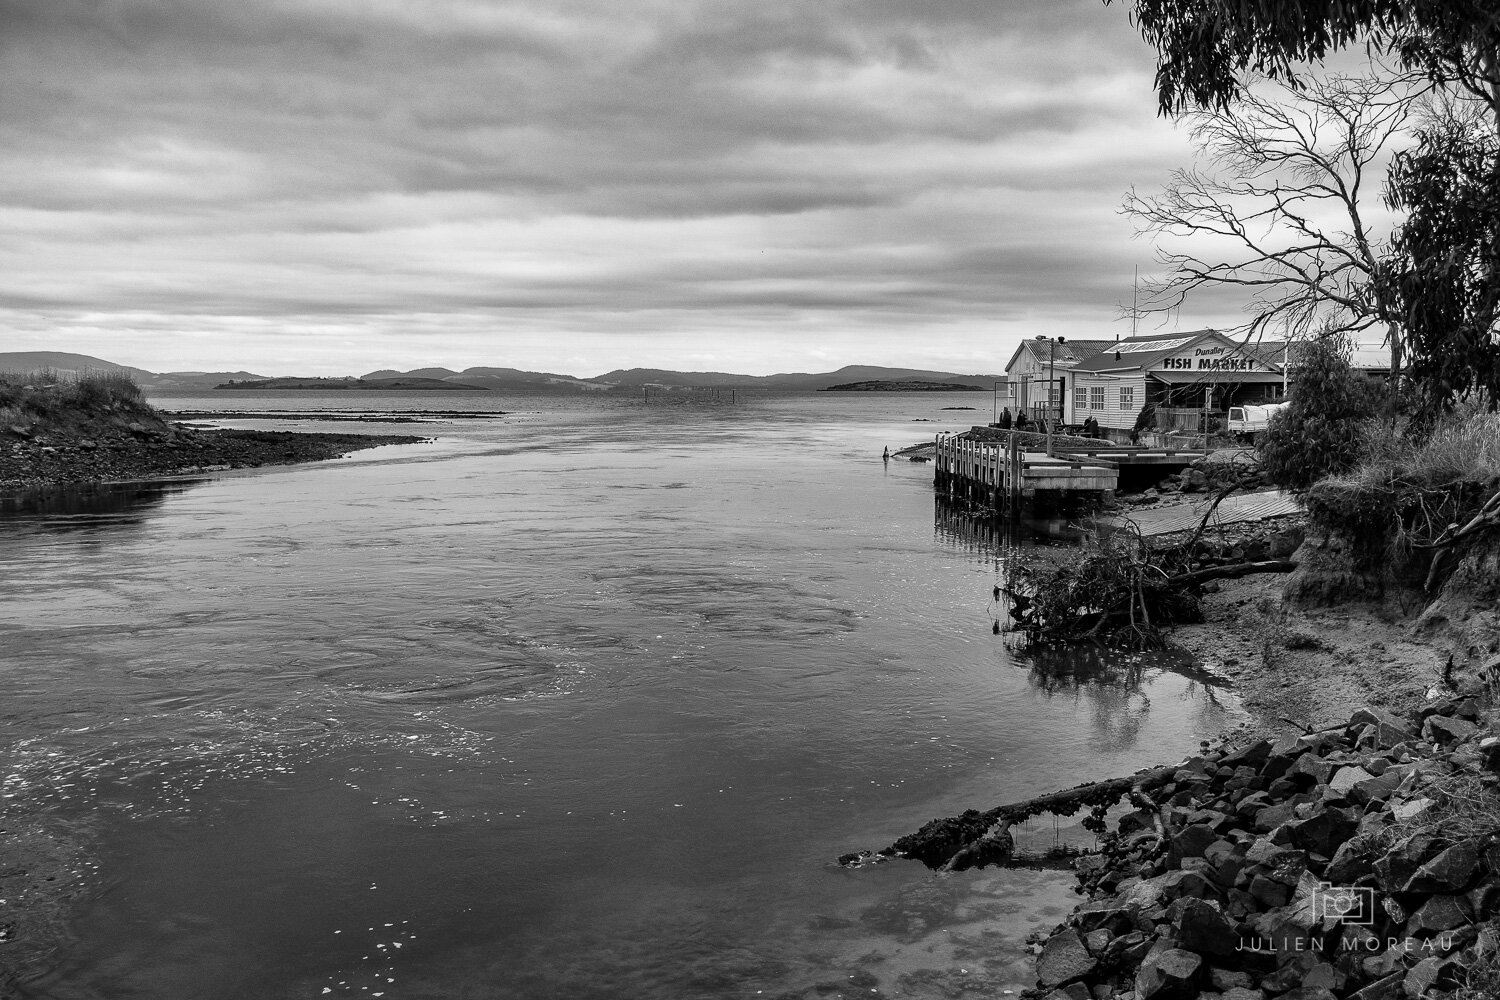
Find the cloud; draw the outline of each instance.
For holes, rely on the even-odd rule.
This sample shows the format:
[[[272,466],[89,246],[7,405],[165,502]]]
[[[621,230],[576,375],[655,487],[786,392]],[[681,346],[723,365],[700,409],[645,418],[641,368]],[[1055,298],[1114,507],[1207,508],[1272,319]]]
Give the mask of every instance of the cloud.
[[[971,355],[973,331],[1025,324],[1111,322],[1133,263],[1151,260],[1114,211],[1125,188],[1156,184],[1185,154],[1184,140],[1154,115],[1150,55],[1119,11],[1092,0],[835,0],[831,3],[559,0],[543,5],[480,0],[270,0],[0,0],[0,226],[0,328],[9,339],[98,353],[127,348],[192,369],[300,357],[267,330],[287,330],[308,364],[357,369],[402,359],[483,363],[487,335],[539,358],[573,344],[608,344],[609,367],[716,334],[764,347],[760,369],[784,367],[773,352],[849,350],[843,361],[903,361],[902,334],[920,326],[923,357]]]

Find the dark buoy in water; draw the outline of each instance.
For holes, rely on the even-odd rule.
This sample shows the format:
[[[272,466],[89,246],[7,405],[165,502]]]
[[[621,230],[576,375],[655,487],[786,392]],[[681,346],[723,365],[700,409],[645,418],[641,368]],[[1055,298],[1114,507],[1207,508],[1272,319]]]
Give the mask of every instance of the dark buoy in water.
[[[888,462],[890,457],[888,446],[884,448],[882,457],[884,461]]]

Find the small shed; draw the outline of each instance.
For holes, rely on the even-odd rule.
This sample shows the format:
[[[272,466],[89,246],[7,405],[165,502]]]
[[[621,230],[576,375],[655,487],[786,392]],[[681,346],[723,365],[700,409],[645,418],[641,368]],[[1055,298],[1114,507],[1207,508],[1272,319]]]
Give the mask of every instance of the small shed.
[[[1058,416],[1067,399],[1068,371],[1081,362],[1096,356],[1117,343],[1112,340],[1073,340],[1042,337],[1022,340],[1006,365],[1006,394],[1000,401],[1014,412],[1025,409],[1032,420],[1047,416]]]

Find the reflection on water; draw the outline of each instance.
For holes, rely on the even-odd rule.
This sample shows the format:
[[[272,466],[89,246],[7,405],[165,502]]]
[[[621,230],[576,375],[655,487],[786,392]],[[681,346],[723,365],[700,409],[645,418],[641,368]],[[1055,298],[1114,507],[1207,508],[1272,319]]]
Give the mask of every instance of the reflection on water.
[[[1152,711],[1154,699],[1172,698],[1177,704],[1167,710],[1180,711],[1179,705],[1186,705],[1206,718],[1228,718],[1229,695],[1186,654],[1170,651],[1134,652],[1091,642],[1059,644],[1031,642],[1022,644],[1012,652],[1017,664],[1026,667],[1029,684],[1047,695],[1080,699],[1090,708],[1090,721],[1101,741],[1116,747],[1135,746]],[[1149,684],[1162,670],[1171,672],[1171,684]]]
[[[1058,919],[1073,899],[1065,873],[999,870],[940,880],[915,863],[848,872],[833,863],[840,853],[889,843],[930,819],[1131,771],[1186,752],[1233,721],[1234,708],[1158,662],[1052,662],[990,633],[1001,537],[954,519],[934,532],[930,467],[880,460],[881,452],[942,424],[945,394],[761,398],[749,405],[669,406],[629,399],[522,399],[455,393],[441,405],[513,411],[495,420],[453,422],[435,445],[362,452],[348,461],[106,493],[111,509],[9,508],[0,537],[0,741],[7,827],[46,830],[78,847],[109,892],[79,894],[56,965],[21,994],[49,998],[512,997],[811,998],[851,990],[933,998],[1030,986],[1025,934]],[[49,532],[95,527],[86,545],[60,544]],[[412,397],[360,406],[424,406]]]
[[[207,480],[201,479],[177,479],[179,480],[91,484],[74,486],[35,488],[0,496],[0,531],[37,530],[48,532],[67,532],[139,524],[169,497],[186,491]]]

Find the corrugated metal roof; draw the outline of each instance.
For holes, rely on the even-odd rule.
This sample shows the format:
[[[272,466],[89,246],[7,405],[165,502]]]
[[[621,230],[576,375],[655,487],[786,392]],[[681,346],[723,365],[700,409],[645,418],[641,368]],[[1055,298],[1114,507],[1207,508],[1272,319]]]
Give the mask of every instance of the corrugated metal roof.
[[[1216,330],[1206,329],[1199,331],[1147,337],[1128,338],[1109,348],[1104,352],[1074,366],[1074,371],[1093,372],[1103,372],[1128,369],[1147,369],[1161,359],[1178,353],[1191,345],[1211,336],[1222,336]],[[1116,347],[1122,356],[1120,360],[1115,359]]]
[[[1055,354],[1052,358],[1053,363],[1059,365],[1067,364],[1071,365],[1096,356],[1105,350],[1113,347],[1116,342],[1103,340],[1070,340],[1060,344],[1052,342],[1055,346]],[[1049,362],[1049,341],[1028,339],[1021,344],[1033,358],[1042,363]]]

